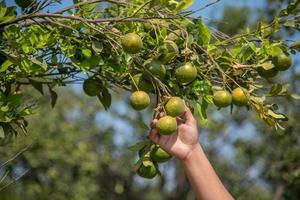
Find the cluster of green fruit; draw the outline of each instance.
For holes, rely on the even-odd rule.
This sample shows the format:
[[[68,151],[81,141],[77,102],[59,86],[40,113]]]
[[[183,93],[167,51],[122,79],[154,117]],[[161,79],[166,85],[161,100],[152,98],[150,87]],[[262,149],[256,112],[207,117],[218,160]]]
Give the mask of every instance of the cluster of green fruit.
[[[229,91],[225,90],[219,90],[215,92],[214,93],[213,97],[213,101],[216,106],[220,108],[226,107],[232,104],[232,103],[237,106],[247,106],[249,101],[249,95],[245,89],[243,88],[237,87],[239,88],[235,88],[231,93]]]
[[[185,108],[185,104],[183,100],[181,98],[177,97],[171,97],[167,102],[164,107],[165,112],[166,110],[166,115],[160,118],[157,123],[156,127],[159,134],[164,135],[168,135],[173,133],[176,132],[177,126],[177,124],[176,117],[180,117],[184,112]],[[132,94],[130,98],[130,102],[133,108],[138,111],[144,109],[149,106],[150,102],[150,98],[148,94],[146,92],[142,91],[137,91]]]
[[[139,151],[139,155],[141,160],[141,162],[137,170],[138,175],[145,178],[151,178],[155,177],[158,173],[158,163],[167,162],[172,156],[157,145],[154,144],[150,146],[146,146]],[[168,100],[164,106],[164,108],[166,115],[160,118],[156,124],[156,128],[159,135],[168,135],[176,133],[177,127],[177,122],[176,117],[182,116],[185,110],[185,103],[181,98],[177,97],[173,97]],[[131,104],[135,101],[131,99]],[[134,93],[141,92],[142,91],[138,91]]]
[[[160,49],[161,54],[158,56],[148,60],[144,64],[144,68],[142,73],[138,73],[132,76],[132,89],[137,92],[132,95],[131,99],[136,100],[132,105],[136,110],[141,110],[145,108],[149,105],[150,101],[149,93],[154,91],[154,87],[152,83],[153,79],[158,79],[164,81],[167,71],[166,64],[175,58],[178,53],[178,49],[177,44],[170,40],[166,40]],[[187,84],[191,82],[196,78],[197,74],[197,69],[191,62],[180,64],[175,70],[174,74],[179,84]],[[122,47],[124,51],[130,54],[134,54],[138,53],[142,50],[143,44],[141,37],[135,33],[129,33],[122,37],[121,41]],[[84,92],[89,96],[97,96],[101,91],[101,83],[97,82],[97,79],[90,78],[84,81],[83,88]]]
[[[150,179],[153,178],[159,173],[158,168],[158,163],[162,163],[167,161],[173,157],[165,151],[158,145],[152,145],[150,148],[150,149],[146,147],[142,148],[139,152],[139,157],[142,159],[140,165],[137,170],[137,174],[142,177]]]
[[[258,67],[257,70],[258,74],[262,77],[266,78],[270,78],[275,77],[278,73],[280,71],[285,71],[289,69],[292,65],[292,57],[283,53],[277,56],[274,56],[270,62],[270,67],[267,69],[266,69],[262,67]]]
[[[148,60],[146,60],[139,72],[131,76],[131,83],[133,92],[130,97],[130,103],[133,108],[138,111],[146,109],[151,103],[150,93],[155,91],[155,88],[157,81],[164,82],[168,70],[167,65],[169,63],[177,56],[179,51],[176,43],[170,40],[165,40],[164,44],[159,49],[160,54]],[[165,116],[161,117],[156,124],[158,134],[163,135],[169,135],[175,133],[177,129],[177,122],[176,117],[180,117],[184,113],[185,107],[184,101],[179,97],[172,97],[165,102],[161,106],[165,112]],[[158,172],[157,167],[159,162],[167,161],[171,156],[158,146],[153,144],[153,145],[145,147],[138,152],[142,162],[136,172],[141,176],[147,178],[153,178]],[[249,105],[250,95],[246,89],[241,87],[237,87],[230,92],[225,89],[215,91],[213,95],[213,102],[217,107],[221,108],[229,106],[233,104],[237,106],[245,106]],[[292,65],[292,61],[291,57],[284,54],[274,57],[273,57],[271,62],[274,68],[266,69],[258,66],[257,71],[261,77],[269,78],[275,76],[280,71],[286,70]],[[177,84],[182,85],[187,85],[196,79],[197,75],[197,69],[190,61],[179,65],[171,72],[176,79]],[[125,52],[131,54],[136,54],[142,51],[143,47],[143,42],[140,36],[135,33],[127,33],[121,40],[122,47]],[[90,96],[97,96],[101,92],[102,84],[98,80],[91,78],[84,81],[83,88],[84,92]]]
[[[232,104],[232,103],[237,106],[247,106],[249,102],[249,94],[245,88],[244,88],[239,87],[234,89],[231,93],[226,90],[219,90],[215,92],[214,91],[213,101],[216,106],[220,108],[225,107],[226,107]],[[270,78],[275,77],[278,73],[280,71],[284,71],[289,69],[292,65],[292,57],[285,54],[281,54],[277,56],[274,56],[270,62],[270,68],[266,69],[262,67],[258,67],[257,70],[258,74],[262,77],[266,78]]]
[[[151,81],[157,79],[164,81],[167,69],[165,65],[175,58],[179,51],[176,43],[170,40],[166,40],[160,49],[161,54],[153,59],[147,60],[144,64],[144,72],[136,74],[132,77],[132,87],[134,91],[131,95],[130,99],[130,103],[133,108],[138,111],[145,109],[150,105],[150,98],[149,93],[155,90]],[[171,97],[163,106],[163,110],[165,111],[165,115],[158,120],[156,126],[158,134],[163,135],[169,135],[177,132],[177,122],[176,117],[182,116],[185,110],[185,102],[179,97]],[[140,176],[146,178],[153,178],[157,173],[157,163],[164,162],[170,159],[170,155],[157,145],[153,145],[150,147],[145,147],[139,151],[139,155],[142,159],[142,162],[137,171]],[[174,70],[174,76],[179,84],[188,84],[197,78],[197,69],[192,63],[188,62],[180,65]],[[122,46],[125,52],[132,54],[138,53],[142,50],[143,44],[142,39],[135,33],[129,33],[122,38]]]

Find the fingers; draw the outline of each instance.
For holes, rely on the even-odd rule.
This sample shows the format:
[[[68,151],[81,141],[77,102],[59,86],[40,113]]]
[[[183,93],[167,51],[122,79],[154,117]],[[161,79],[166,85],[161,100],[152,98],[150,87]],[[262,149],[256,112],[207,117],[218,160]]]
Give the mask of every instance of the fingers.
[[[159,136],[156,129],[152,129],[149,136],[150,140],[151,140],[155,143],[158,144],[159,142]]]
[[[149,138],[155,143],[157,144],[159,143],[160,135],[157,133],[156,124],[158,120],[156,119],[154,119],[151,124],[151,128],[152,128],[150,132]]]
[[[151,122],[150,126],[152,129],[156,128],[156,124],[158,120],[159,119],[155,119]]]
[[[185,110],[183,116],[184,116],[185,122],[186,123],[191,124],[195,124],[196,122],[196,121],[192,113],[188,107],[186,105]]]
[[[161,118],[165,115],[164,112],[160,112],[159,117],[160,118]]]

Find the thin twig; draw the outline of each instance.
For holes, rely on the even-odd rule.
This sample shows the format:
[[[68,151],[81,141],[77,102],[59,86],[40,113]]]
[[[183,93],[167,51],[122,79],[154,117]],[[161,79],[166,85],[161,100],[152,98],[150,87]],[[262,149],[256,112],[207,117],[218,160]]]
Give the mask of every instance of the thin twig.
[[[2,164],[1,163],[0,168],[4,167],[6,164],[14,160],[15,159],[29,148],[31,145],[27,145],[26,147],[21,150],[21,151],[16,154],[11,158]]]
[[[27,170],[19,176],[17,178],[13,179],[14,180],[8,183],[2,187],[0,188],[0,192],[9,186],[17,181],[30,171],[30,169]]]
[[[106,2],[120,5],[126,6],[128,4],[125,2],[110,0],[89,0],[91,1],[82,2],[75,4],[72,5],[64,8],[54,13],[57,14],[61,14],[69,10],[77,7],[81,7],[81,6],[90,4],[102,2]]]

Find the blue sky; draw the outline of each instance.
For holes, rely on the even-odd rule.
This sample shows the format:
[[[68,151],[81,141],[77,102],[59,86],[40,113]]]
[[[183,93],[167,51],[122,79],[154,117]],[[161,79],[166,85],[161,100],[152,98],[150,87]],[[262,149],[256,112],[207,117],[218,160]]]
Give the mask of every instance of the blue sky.
[[[200,14],[206,16],[214,16],[218,17],[221,16],[222,12],[222,7],[224,7],[226,5],[247,6],[251,6],[249,7],[257,8],[261,7],[264,3],[264,1],[243,0],[236,1],[228,0],[227,0],[220,0],[218,3],[205,9],[198,14]],[[203,7],[208,4],[215,1],[211,0],[196,0],[192,7],[191,8],[192,10],[197,9]],[[73,0],[62,0],[62,4],[60,5],[54,6],[50,9],[56,10],[58,8],[73,4]],[[5,0],[8,6],[15,5],[14,0]]]
[[[248,6],[254,9],[256,8],[260,8],[263,6],[264,2],[265,1],[258,0],[252,1],[254,0],[220,0],[219,2],[215,4],[204,9],[203,11],[199,12],[199,14],[204,16],[209,17],[218,18],[222,16],[222,11],[224,6],[228,5],[241,6]],[[213,0],[196,0],[194,4],[191,8],[193,10],[204,7],[206,5],[212,2],[216,2]]]

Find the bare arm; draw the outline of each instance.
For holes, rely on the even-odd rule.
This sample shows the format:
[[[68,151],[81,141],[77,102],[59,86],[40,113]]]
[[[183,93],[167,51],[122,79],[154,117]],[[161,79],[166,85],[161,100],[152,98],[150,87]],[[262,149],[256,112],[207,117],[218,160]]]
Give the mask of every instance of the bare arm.
[[[184,167],[188,178],[193,189],[196,195],[198,200],[232,200],[233,198],[226,189],[218,177],[198,142],[198,133],[197,124],[190,110],[186,107],[184,115],[184,119],[178,119],[178,128],[177,132],[171,135],[165,136],[159,135],[155,127],[157,119],[153,120],[152,125],[152,129],[150,135],[150,139],[154,142],[158,144],[165,150],[179,159]]]

